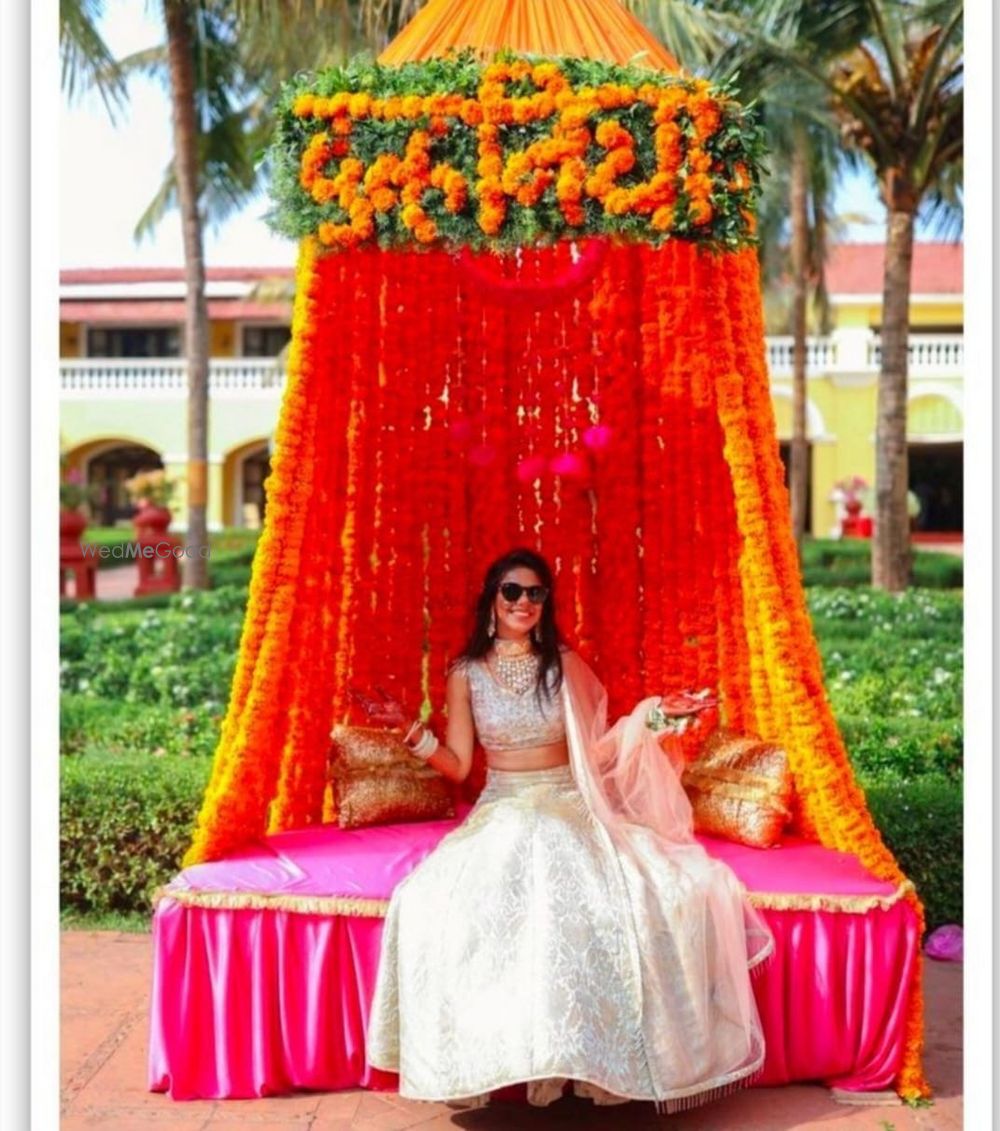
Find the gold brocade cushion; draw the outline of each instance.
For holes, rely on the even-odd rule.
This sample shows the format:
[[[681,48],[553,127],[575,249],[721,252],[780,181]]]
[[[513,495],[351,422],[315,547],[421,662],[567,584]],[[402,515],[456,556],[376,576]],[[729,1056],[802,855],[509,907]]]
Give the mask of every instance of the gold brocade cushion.
[[[790,818],[793,787],[786,752],[779,746],[720,727],[707,739],[698,757],[683,773],[682,783],[692,804],[695,831],[755,847],[769,848],[780,841],[784,829]]]
[[[448,780],[411,755],[397,733],[377,728],[338,726],[333,731],[330,764],[331,807],[341,828],[355,828],[367,825],[440,819],[454,816],[452,788]]]

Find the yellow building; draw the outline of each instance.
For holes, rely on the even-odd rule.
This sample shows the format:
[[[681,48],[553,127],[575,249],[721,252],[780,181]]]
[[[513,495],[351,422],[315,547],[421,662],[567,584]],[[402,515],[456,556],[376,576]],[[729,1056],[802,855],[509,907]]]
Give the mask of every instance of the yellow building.
[[[177,528],[185,527],[186,417],[183,347],[184,285],[181,269],[97,269],[64,271],[60,279],[61,436],[69,464],[103,489],[104,502],[95,508],[95,523],[126,522],[131,511],[122,483],[139,469],[162,466],[182,485],[174,504]],[[262,280],[290,281],[290,269],[214,269],[209,270],[207,287],[211,333],[209,448],[209,527],[260,525],[264,507],[262,484],[269,467],[269,445],[278,413],[284,377],[279,356],[289,336],[290,303],[261,301]],[[837,482],[856,475],[873,482],[883,248],[878,244],[844,244],[833,249],[826,279],[833,309],[831,334],[809,340],[807,408],[811,475],[810,528],[823,537],[837,528],[836,507],[830,496]],[[963,337],[962,246],[924,242],[915,248],[911,308],[909,411],[911,487],[923,504],[917,528],[927,532],[959,532],[962,527]],[[791,338],[771,336],[767,344],[779,438],[786,455],[791,433]]]

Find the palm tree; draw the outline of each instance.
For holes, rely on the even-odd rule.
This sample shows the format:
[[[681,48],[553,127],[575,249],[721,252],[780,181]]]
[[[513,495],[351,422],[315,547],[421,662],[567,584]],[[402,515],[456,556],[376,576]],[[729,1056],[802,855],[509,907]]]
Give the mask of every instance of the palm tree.
[[[872,550],[872,585],[896,593],[909,584],[911,560],[907,499],[908,477],[906,422],[908,375],[909,306],[915,219],[921,208],[946,221],[960,211],[963,144],[962,0],[835,0],[822,8],[824,22],[834,32],[847,24],[864,27],[857,45],[828,67],[779,35],[768,42],[774,53],[823,86],[840,123],[842,141],[871,163],[887,211],[876,438],[875,531]]]
[[[258,153],[271,130],[269,115],[281,80],[300,68],[331,62],[358,46],[357,21],[363,15],[374,34],[382,28],[376,2],[363,0],[359,8],[348,0],[304,6],[300,0],[161,0],[165,44],[115,62],[98,30],[103,13],[103,0],[60,0],[63,87],[69,96],[81,85],[97,84],[110,110],[124,104],[126,75],[141,70],[165,75],[170,93],[174,156],[157,193],[136,226],[137,236],[149,230],[176,204],[181,214],[186,282],[185,353],[188,369],[188,540],[193,545],[207,545],[208,387],[209,345],[203,241],[204,223],[221,219],[253,197],[259,176]],[[208,587],[207,560],[197,553],[185,559],[185,584],[198,588]]]

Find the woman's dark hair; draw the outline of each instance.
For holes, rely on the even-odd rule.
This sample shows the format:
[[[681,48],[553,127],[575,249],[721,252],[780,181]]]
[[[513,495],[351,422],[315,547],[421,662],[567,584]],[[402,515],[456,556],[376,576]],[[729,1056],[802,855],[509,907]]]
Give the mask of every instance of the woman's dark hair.
[[[533,571],[548,590],[548,595],[541,609],[541,616],[532,635],[533,646],[540,658],[536,694],[548,697],[550,672],[555,674],[551,690],[559,690],[563,672],[560,650],[563,640],[556,623],[554,607],[554,578],[550,567],[541,555],[528,548],[515,548],[497,559],[488,567],[481,591],[475,605],[474,627],[460,658],[480,659],[488,653],[493,643],[488,630],[496,596],[503,577],[508,571],[520,567]]]

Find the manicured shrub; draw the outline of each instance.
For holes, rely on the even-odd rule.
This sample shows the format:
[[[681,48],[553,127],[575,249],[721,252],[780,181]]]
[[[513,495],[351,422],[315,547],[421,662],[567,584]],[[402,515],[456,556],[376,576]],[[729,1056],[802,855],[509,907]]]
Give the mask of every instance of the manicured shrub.
[[[103,758],[93,757],[69,757],[61,759],[60,830],[60,891],[62,910],[88,913],[133,912],[150,909],[152,892],[176,873],[191,838],[193,826],[210,771],[210,761],[202,758],[160,757]]]
[[[134,702],[120,702],[74,694],[64,694],[61,701],[60,718],[60,752],[64,755],[88,754],[119,755],[137,753],[159,756],[164,754],[207,756],[215,750],[222,718],[222,712],[199,705],[189,708]]]
[[[806,540],[803,547],[802,570],[804,583],[808,586],[868,586],[871,582],[871,544],[867,539],[818,540]],[[958,589],[963,585],[963,562],[961,557],[941,552],[915,550],[913,558],[912,584],[917,587],[940,589]]]
[[[891,718],[866,716],[838,716],[838,723],[856,773],[869,779],[885,776],[905,779],[936,774],[956,779],[960,777],[963,767],[963,725],[961,719],[947,719],[936,722],[918,718]]]
[[[963,798],[961,781],[936,774],[905,781],[891,777],[863,782],[870,811],[886,842],[906,874],[913,882],[924,903],[927,929],[931,930],[945,923],[963,923]]]

